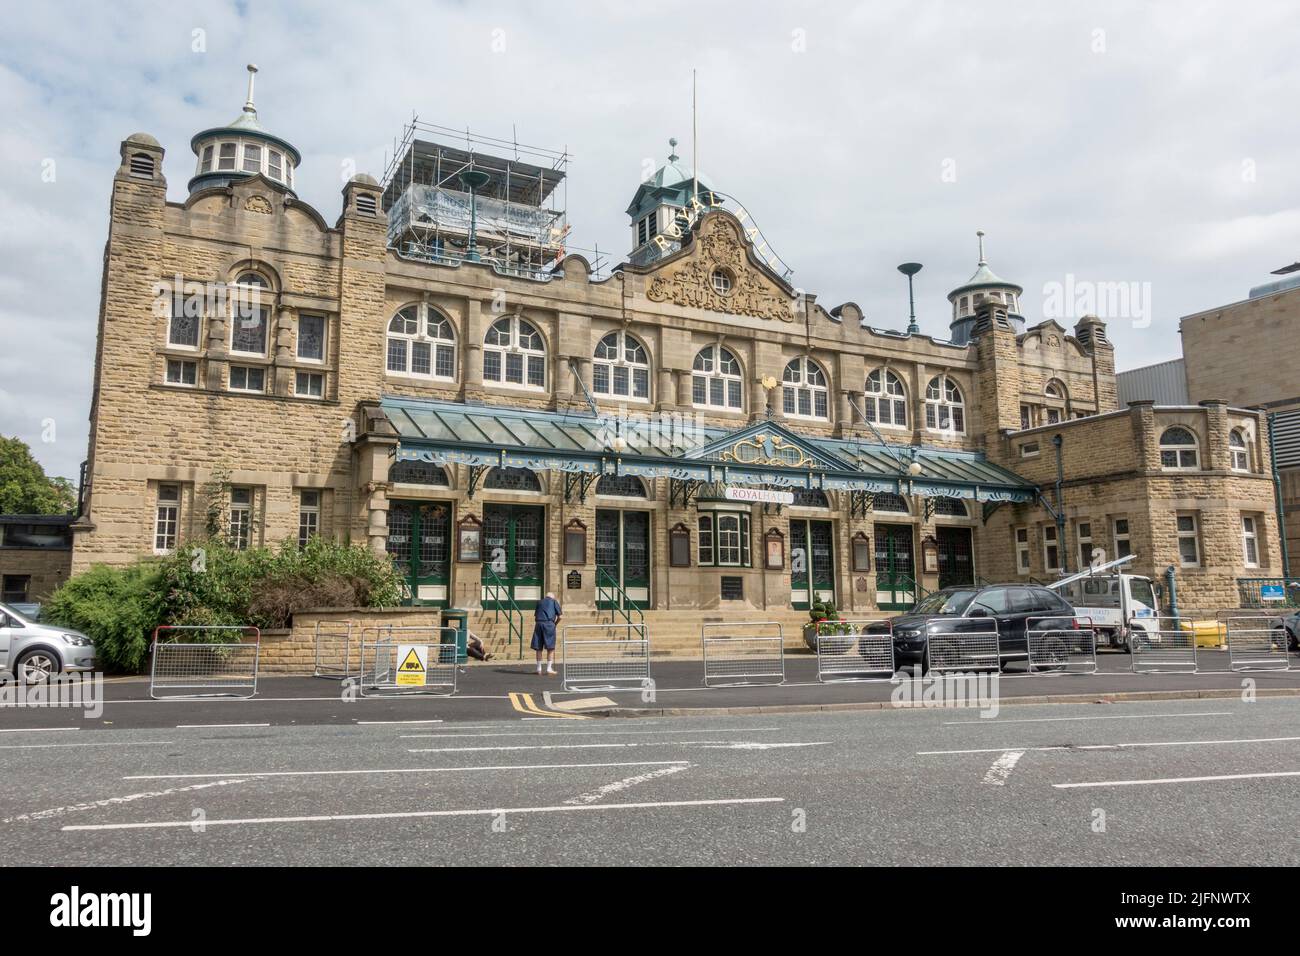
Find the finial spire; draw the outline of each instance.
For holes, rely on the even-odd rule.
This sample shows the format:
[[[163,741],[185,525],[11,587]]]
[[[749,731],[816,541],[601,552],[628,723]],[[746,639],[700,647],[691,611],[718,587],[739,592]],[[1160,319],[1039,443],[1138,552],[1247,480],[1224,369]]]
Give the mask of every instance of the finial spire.
[[[678,145],[678,140],[674,137],[669,139],[670,147],[670,154],[668,158],[670,162],[675,162],[680,158],[676,153],[675,147]]]
[[[258,70],[255,64],[247,64],[248,78],[248,87],[247,100],[243,108],[244,112],[252,113],[256,113],[254,102],[254,77]]]
[[[976,234],[978,238],[979,254],[979,258],[978,265],[982,266],[987,265],[984,249],[984,238],[985,234],[983,230],[977,230]]]

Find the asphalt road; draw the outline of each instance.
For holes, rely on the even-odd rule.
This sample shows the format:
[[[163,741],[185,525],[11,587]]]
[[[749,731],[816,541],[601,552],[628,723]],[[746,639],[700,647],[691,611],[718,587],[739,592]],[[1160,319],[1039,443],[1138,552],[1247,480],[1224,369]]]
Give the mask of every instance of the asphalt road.
[[[1179,864],[1297,864],[1300,860],[1294,810],[1300,790],[1300,698],[1276,698],[1004,707],[991,719],[972,709],[908,708],[834,713],[574,720],[500,711],[494,720],[412,724],[305,721],[296,726],[178,727],[181,704],[120,704],[106,712],[163,711],[173,725],[135,728],[98,723],[95,730],[3,726],[0,736],[0,832],[8,865],[515,864]],[[229,713],[250,721],[253,705],[226,704]]]

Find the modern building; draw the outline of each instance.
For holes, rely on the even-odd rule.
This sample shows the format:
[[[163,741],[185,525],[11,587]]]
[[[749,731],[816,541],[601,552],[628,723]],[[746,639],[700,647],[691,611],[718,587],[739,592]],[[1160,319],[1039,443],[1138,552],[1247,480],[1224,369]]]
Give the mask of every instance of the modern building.
[[[923,590],[982,580],[1045,580],[1102,552],[1137,554],[1137,569],[1155,576],[1173,564],[1186,602],[1235,603],[1237,577],[1280,573],[1266,432],[1261,414],[1217,401],[1194,407],[1119,406],[1113,348],[1099,319],[1028,324],[1018,285],[995,275],[981,249],[975,273],[950,293],[948,320],[927,334],[870,327],[852,301],[828,307],[792,286],[755,247],[753,225],[674,153],[644,183],[630,183],[628,260],[605,274],[567,247],[567,223],[557,207],[565,155],[411,134],[382,184],[362,174],[347,182],[332,222],[293,191],[299,152],[260,125],[251,92],[240,119],[194,137],[195,173],[187,195],[169,200],[161,144],[144,133],[126,138],[113,184],[99,327],[85,510],[75,525],[74,569],[169,551],[201,535],[210,512],[239,547],[326,535],[386,552],[403,571],[409,602],[477,608],[530,604],[552,590],[570,607],[783,610],[829,601],[852,613],[909,607]]]
[[[25,515],[0,515],[0,601],[9,604],[40,604],[69,577],[72,555],[71,516]]]

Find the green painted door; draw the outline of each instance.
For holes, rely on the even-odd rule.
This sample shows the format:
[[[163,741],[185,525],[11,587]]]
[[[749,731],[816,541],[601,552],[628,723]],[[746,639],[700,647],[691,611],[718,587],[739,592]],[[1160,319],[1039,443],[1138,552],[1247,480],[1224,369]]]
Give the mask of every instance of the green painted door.
[[[813,602],[835,603],[834,574],[834,539],[832,522],[800,519],[790,519],[791,599],[793,608],[807,610]]]
[[[447,606],[449,585],[451,507],[449,503],[396,500],[389,503],[387,551],[403,581],[403,603],[409,605]]]
[[[936,531],[938,566],[938,584],[941,589],[954,586],[973,585],[975,580],[973,562],[972,533],[970,528],[940,526]]]
[[[602,609],[648,608],[650,601],[650,513],[643,511],[605,509],[596,511],[596,606]]]
[[[506,608],[511,600],[521,608],[533,608],[543,595],[544,551],[544,508],[536,506],[489,504],[484,507],[482,597],[483,607],[487,609]]]
[[[874,530],[877,575],[876,580],[877,606],[883,610],[910,610],[917,601],[913,541],[913,528],[909,525],[890,525],[876,524]]]

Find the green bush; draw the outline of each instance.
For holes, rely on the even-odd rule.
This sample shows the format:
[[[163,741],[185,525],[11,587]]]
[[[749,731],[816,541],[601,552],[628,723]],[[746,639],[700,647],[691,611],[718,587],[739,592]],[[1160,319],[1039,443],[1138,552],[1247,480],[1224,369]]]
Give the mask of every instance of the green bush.
[[[148,559],[123,568],[97,566],[64,584],[52,597],[45,611],[51,621],[82,631],[95,641],[99,658],[107,669],[135,671],[144,663],[152,630],[159,624],[195,626],[236,625],[268,629],[288,626],[295,612],[318,607],[393,606],[401,601],[401,580],[389,561],[360,546],[349,546],[316,537],[300,548],[290,541],[276,550],[265,548],[237,551],[218,538],[191,544],[162,559]]]
[[[42,609],[42,619],[80,631],[93,639],[102,669],[112,671],[138,671],[145,661],[154,628],[163,622],[159,570],[154,562],[142,562],[126,567],[95,566],[68,581],[56,591]]]

